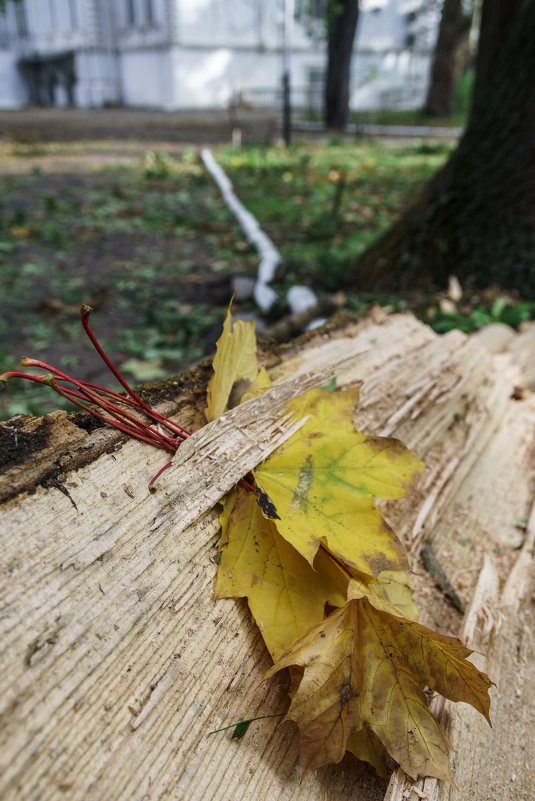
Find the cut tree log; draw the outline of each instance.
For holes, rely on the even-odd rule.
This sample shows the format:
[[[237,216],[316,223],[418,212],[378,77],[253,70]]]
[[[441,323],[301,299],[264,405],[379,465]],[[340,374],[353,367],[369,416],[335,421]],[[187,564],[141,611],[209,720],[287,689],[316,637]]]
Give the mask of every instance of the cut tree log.
[[[176,467],[164,474],[154,495],[147,492],[147,483],[166,457],[110,430],[92,427],[63,413],[11,420],[0,429],[4,467],[0,480],[2,530],[0,696],[0,798],[5,799],[152,799],[279,801],[398,798],[369,768],[346,756],[341,764],[300,776],[295,727],[276,718],[255,723],[241,743],[210,731],[240,719],[285,710],[286,680],[262,681],[270,660],[243,602],[212,599],[219,517],[211,505],[289,430],[279,430],[280,405],[244,405],[198,433],[178,456]],[[339,387],[362,382],[362,402],[354,417],[359,430],[401,437],[429,467],[412,497],[382,506],[411,551],[422,621],[448,634],[460,634],[463,620],[418,560],[422,545],[429,546],[465,607],[492,612],[493,631],[481,624],[475,642],[487,652],[487,669],[497,683],[492,712],[494,728],[462,708],[446,704],[453,747],[452,770],[458,790],[437,784],[440,799],[529,799],[531,790],[535,674],[528,590],[534,572],[531,555],[534,521],[525,526],[533,503],[535,399],[528,390],[516,399],[527,370],[517,334],[486,350],[485,340],[453,332],[442,338],[408,315],[343,324],[315,332],[299,343],[265,354],[265,363],[276,382],[293,381],[302,389],[313,373],[336,374]],[[207,371],[203,370],[168,388],[164,410],[192,429],[201,429]],[[491,558],[496,582],[510,576],[497,604],[490,596],[482,603],[478,574],[489,575]]]

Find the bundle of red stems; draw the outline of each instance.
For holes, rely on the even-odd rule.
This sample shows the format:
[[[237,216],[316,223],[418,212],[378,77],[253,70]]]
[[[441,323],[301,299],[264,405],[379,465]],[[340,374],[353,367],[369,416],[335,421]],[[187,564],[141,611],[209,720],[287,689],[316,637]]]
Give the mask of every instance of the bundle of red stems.
[[[174,454],[183,440],[190,436],[190,431],[151,408],[127,382],[105,353],[92,330],[89,320],[92,309],[89,305],[82,305],[80,311],[82,324],[87,335],[97,352],[126,393],[125,395],[90,382],[79,380],[41,360],[23,357],[20,362],[21,366],[42,368],[49,374],[37,375],[16,371],[11,371],[0,375],[0,380],[5,381],[10,378],[21,378],[50,387],[60,395],[101,421],[141,441]],[[169,465],[169,462],[151,481],[150,486]]]
[[[85,304],[80,307],[81,322],[87,335],[98,354],[127,394],[125,395],[93,383],[79,380],[43,361],[26,357],[20,360],[21,367],[37,367],[49,372],[44,375],[35,375],[18,371],[10,371],[0,375],[0,381],[6,381],[10,378],[21,378],[50,387],[60,395],[103,422],[138,440],[174,454],[180,445],[192,432],[161,414],[147,404],[127,382],[104,351],[90,326],[89,317],[93,308]],[[148,486],[150,490],[158,478],[172,464],[168,461],[149,482]],[[242,479],[241,484],[250,491],[255,491],[253,486],[246,479]]]

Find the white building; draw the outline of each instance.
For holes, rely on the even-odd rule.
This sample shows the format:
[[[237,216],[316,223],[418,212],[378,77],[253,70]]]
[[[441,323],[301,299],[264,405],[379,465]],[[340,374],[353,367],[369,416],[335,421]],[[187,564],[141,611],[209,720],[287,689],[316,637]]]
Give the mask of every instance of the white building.
[[[98,107],[109,104],[166,109],[222,107],[237,93],[256,103],[274,102],[281,77],[283,0],[7,0],[5,10],[0,12],[0,109],[33,105]],[[414,36],[415,25],[422,24],[421,0],[362,0],[352,84],[352,107],[359,108],[399,105],[416,107],[423,101],[429,68],[429,48]],[[319,105],[325,64],[323,25],[325,0],[296,0],[291,49],[292,84],[297,105]]]

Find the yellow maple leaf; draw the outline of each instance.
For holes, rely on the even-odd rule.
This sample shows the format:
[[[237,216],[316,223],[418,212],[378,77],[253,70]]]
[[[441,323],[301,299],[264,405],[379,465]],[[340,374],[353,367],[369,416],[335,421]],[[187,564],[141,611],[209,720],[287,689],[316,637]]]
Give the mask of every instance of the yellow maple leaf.
[[[352,389],[332,394],[315,389],[289,404],[288,411],[309,418],[300,431],[254,471],[256,483],[271,501],[278,516],[276,523],[279,532],[312,564],[321,542],[329,551],[352,568],[371,577],[376,577],[384,570],[403,570],[407,567],[405,550],[374,505],[374,498],[394,499],[403,497],[423,466],[399,441],[389,438],[369,436],[355,430],[351,421],[359,390]]]
[[[357,752],[359,744],[350,738],[366,726],[382,743],[388,752],[411,777],[430,776],[450,780],[448,761],[449,742],[427,707],[423,687],[428,686],[450,699],[469,703],[488,718],[490,680],[465,659],[472,652],[457,639],[438,634],[417,623],[377,608],[382,602],[362,596],[351,600],[308,633],[268,671],[268,677],[283,668],[297,665],[304,668],[304,674],[287,716],[299,724],[301,736],[301,757],[304,766],[312,768],[340,761],[350,744]]]
[[[387,778],[388,774],[386,766],[387,752],[383,745],[376,735],[372,732],[366,724],[359,731],[353,732],[349,735],[347,743],[347,750],[353,754],[358,759],[370,763],[375,769],[378,774],[384,778]]]
[[[378,580],[372,585],[376,595],[386,600],[402,614],[406,619],[417,621],[419,617],[418,610],[413,599],[413,592],[410,577],[407,571],[391,570],[381,572],[377,578]],[[368,590],[371,585],[368,582]]]
[[[489,720],[489,701],[488,690],[491,684],[489,679],[465,660],[473,651],[464,645],[459,639],[442,635],[404,617],[398,607],[385,598],[383,594],[377,592],[377,584],[366,584],[358,579],[351,579],[348,588],[348,600],[367,599],[376,611],[384,613],[389,618],[399,618],[398,622],[391,625],[398,628],[402,626],[407,660],[416,674],[431,687],[452,701],[467,701]],[[481,681],[481,677],[486,678],[486,683]]]
[[[418,621],[418,613],[412,598],[412,591],[408,574],[404,571],[384,571],[376,581],[370,581],[354,576],[349,580],[347,592],[347,600],[359,599],[366,597],[375,608],[395,616],[414,621]]]
[[[456,639],[438,634],[418,624],[403,547],[374,505],[375,498],[396,499],[403,496],[423,467],[397,440],[366,435],[355,430],[352,422],[359,389],[333,393],[314,390],[290,403],[286,410],[307,421],[299,433],[254,471],[256,497],[249,481],[226,498],[221,518],[222,534],[216,592],[217,597],[245,597],[275,663],[268,675],[289,667],[292,684],[288,717],[298,723],[301,733],[301,755],[304,768],[340,762],[346,750],[371,763],[383,776],[388,753],[412,776],[428,775],[449,780],[448,741],[427,706],[423,688],[428,686],[454,701],[467,701],[488,718],[490,680],[465,659],[472,652]],[[271,384],[268,374],[258,368],[253,324],[232,323],[229,312],[219,341],[208,396],[207,419],[214,419],[229,407],[257,396]]]
[[[285,540],[280,536],[274,524],[263,515],[253,494],[240,488],[226,499],[222,515],[221,559],[216,581],[216,597],[247,597],[250,609],[273,659],[277,659],[304,634],[324,618],[324,609],[327,602],[334,606],[344,606],[348,582],[348,575],[336,574],[330,576],[314,571],[302,556]]]
[[[413,592],[409,574],[405,571],[384,571],[379,574],[376,580],[371,580],[367,577],[359,576],[358,571],[352,571],[350,567],[337,561],[324,547],[320,547],[314,561],[314,569],[328,580],[330,586],[340,587],[340,594],[345,590],[346,596],[344,602],[335,605],[341,606],[345,605],[346,600],[367,595],[375,601],[382,608],[411,620],[417,621],[419,616],[418,611],[413,599]]]
[[[242,396],[240,402],[243,403],[260,395],[267,389],[271,387],[272,383],[265,367],[262,367],[255,378]]]
[[[217,343],[215,356],[212,363],[214,372],[208,386],[206,416],[208,421],[214,420],[223,414],[229,406],[233,390],[237,390],[236,405],[243,394],[257,378],[258,374],[255,327],[254,322],[237,321],[233,323],[231,313],[229,308],[223,327],[223,331]]]

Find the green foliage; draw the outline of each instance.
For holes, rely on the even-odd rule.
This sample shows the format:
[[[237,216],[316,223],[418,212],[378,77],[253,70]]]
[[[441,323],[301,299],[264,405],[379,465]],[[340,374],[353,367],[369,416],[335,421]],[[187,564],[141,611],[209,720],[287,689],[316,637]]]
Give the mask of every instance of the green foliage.
[[[426,318],[426,322],[438,333],[445,333],[454,329],[458,329],[466,333],[474,332],[491,323],[502,323],[513,327],[517,327],[535,316],[535,302],[514,302],[506,300],[502,297],[497,297],[489,308],[480,305],[465,312],[460,311],[456,313],[446,313],[439,311],[435,314]]]
[[[144,165],[144,174],[147,179],[165,179],[171,177],[174,173],[173,163],[170,157],[166,153],[150,150],[145,154]]]
[[[75,360],[86,361],[76,318],[80,301],[104,306],[107,344],[115,360],[130,367],[135,380],[178,372],[211,350],[229,293],[216,298],[204,286],[211,271],[248,273],[255,261],[249,248],[237,250],[243,244],[235,223],[191,149],[187,149],[173,161],[158,154],[140,158],[137,164],[86,168],[82,159],[107,151],[109,142],[66,143],[60,152],[55,144],[0,146],[0,156],[8,168],[0,178],[0,186],[5,212],[0,217],[0,268],[2,272],[2,296],[0,300],[0,363],[3,370],[13,369],[21,355],[52,356],[61,368],[69,370]],[[58,407],[58,398],[46,398],[34,388],[12,384],[0,397],[0,419],[26,412],[39,414]],[[74,173],[48,172],[49,159],[70,155]],[[43,158],[46,171],[28,169]],[[110,380],[102,369],[102,381]]]
[[[370,143],[332,143],[297,145],[288,149],[249,147],[237,153],[229,150],[219,154],[220,161],[232,180],[238,194],[281,249],[286,267],[284,280],[288,283],[311,283],[318,290],[331,291],[340,287],[356,259],[373,240],[386,229],[413,195],[447,158],[450,148],[441,144],[429,151],[413,146],[393,149]]]
[[[472,69],[463,73],[459,79],[456,88],[456,99],[455,103],[458,115],[465,120],[467,119],[470,108],[475,76],[475,71]]]

